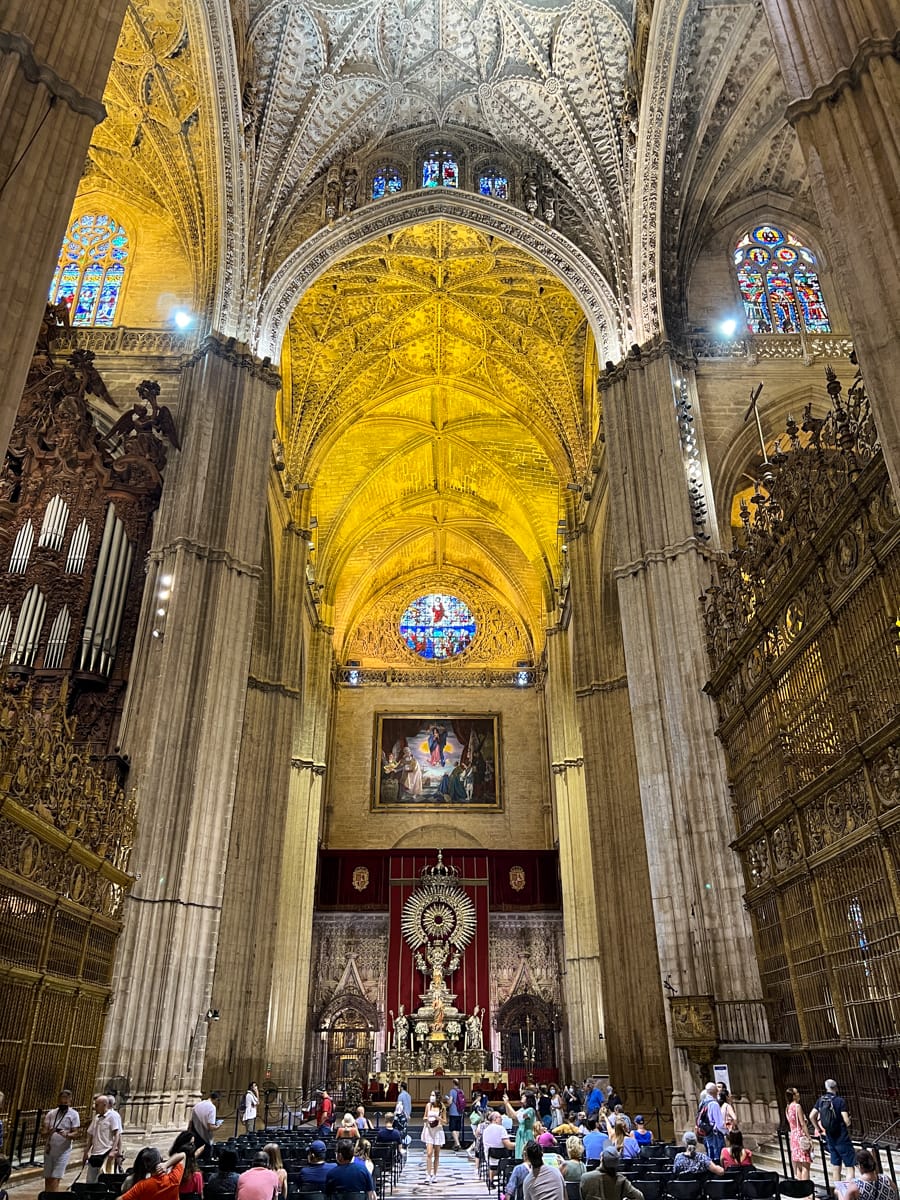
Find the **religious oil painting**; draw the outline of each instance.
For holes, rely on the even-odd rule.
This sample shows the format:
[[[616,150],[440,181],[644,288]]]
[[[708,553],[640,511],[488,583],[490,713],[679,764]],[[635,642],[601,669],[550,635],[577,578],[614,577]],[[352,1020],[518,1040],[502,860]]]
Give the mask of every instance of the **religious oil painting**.
[[[499,717],[495,715],[461,716],[378,714],[376,718],[373,809],[496,810],[501,808],[499,768]]]

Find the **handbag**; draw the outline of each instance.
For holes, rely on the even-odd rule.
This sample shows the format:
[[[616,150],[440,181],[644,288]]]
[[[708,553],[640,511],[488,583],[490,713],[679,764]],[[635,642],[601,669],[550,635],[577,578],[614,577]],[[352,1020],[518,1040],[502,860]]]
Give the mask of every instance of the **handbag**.
[[[798,1146],[801,1151],[808,1154],[812,1148],[812,1143],[810,1138],[808,1135],[801,1133],[798,1138]]]

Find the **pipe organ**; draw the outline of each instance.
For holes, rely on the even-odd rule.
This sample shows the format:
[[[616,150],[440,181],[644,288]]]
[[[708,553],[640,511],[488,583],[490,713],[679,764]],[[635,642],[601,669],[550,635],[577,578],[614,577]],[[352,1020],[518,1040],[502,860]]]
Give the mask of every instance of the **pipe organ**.
[[[159,503],[168,442],[178,445],[170,415],[157,402],[159,386],[147,380],[138,387],[139,400],[104,437],[94,422],[86,396],[109,398],[89,352],[76,349],[65,364],[56,362],[53,352],[54,339],[63,332],[62,315],[49,309],[0,480],[0,536],[9,546],[0,561],[7,569],[0,574],[0,656],[11,680],[28,676],[37,704],[58,691],[63,677],[69,681],[69,709],[78,719],[78,737],[102,756],[112,751],[138,618],[143,579],[139,568],[149,547],[153,515]]]

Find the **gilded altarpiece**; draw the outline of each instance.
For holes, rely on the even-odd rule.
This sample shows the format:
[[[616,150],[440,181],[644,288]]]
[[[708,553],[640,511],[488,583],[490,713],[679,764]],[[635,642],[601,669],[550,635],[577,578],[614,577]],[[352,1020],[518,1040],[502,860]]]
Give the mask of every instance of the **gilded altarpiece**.
[[[491,1038],[497,1061],[508,1075],[510,1084],[514,1085],[525,1075],[556,1080],[565,1058],[563,1040],[563,997],[561,987],[564,971],[563,921],[560,913],[494,913],[490,917],[489,941],[492,1021]]]
[[[875,1136],[896,1121],[890,1098],[900,1086],[900,772],[900,606],[900,518],[877,441],[862,382],[858,374],[846,396],[831,370],[826,385],[832,406],[824,420],[807,408],[801,428],[794,420],[762,472],[764,481],[742,513],[743,537],[704,600],[713,676],[707,688],[716,699],[732,789],[737,851],[741,858],[770,1026],[793,1048],[775,1061],[781,1081],[815,1097],[825,1077],[839,1079],[859,1134]]]

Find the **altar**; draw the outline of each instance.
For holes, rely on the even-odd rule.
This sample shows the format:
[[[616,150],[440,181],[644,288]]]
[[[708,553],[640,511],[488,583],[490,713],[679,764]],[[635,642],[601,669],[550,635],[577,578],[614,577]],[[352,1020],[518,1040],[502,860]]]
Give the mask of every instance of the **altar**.
[[[411,1097],[413,1105],[423,1105],[428,1101],[430,1094],[433,1090],[439,1090],[443,1096],[447,1095],[454,1079],[458,1079],[460,1088],[468,1099],[471,1095],[473,1078],[480,1078],[479,1074],[475,1075],[457,1073],[440,1076],[422,1073],[410,1073],[407,1079],[407,1084]]]

